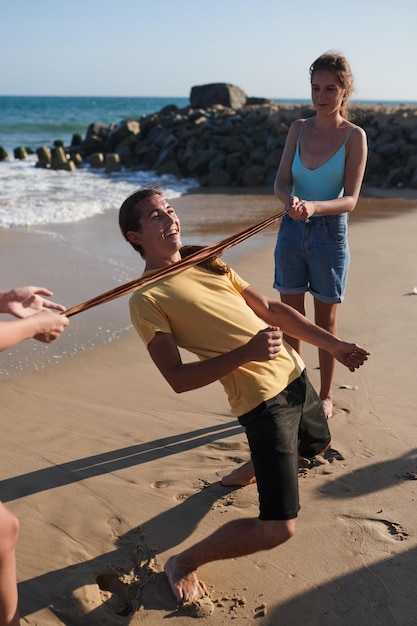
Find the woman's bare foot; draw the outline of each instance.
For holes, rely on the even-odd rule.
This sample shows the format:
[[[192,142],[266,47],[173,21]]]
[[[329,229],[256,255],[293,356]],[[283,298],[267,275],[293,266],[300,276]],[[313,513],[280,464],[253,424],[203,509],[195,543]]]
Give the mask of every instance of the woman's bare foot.
[[[331,399],[329,398],[326,398],[322,399],[322,404],[325,415],[328,420],[332,418],[333,414],[333,403]]]
[[[189,571],[189,569],[179,563],[179,556],[177,555],[169,558],[165,565],[164,570],[169,582],[172,591],[179,604],[182,605],[188,602],[195,602],[207,594],[203,584],[198,579],[196,571]]]
[[[222,477],[221,482],[222,486],[236,486],[241,487],[256,483],[253,462],[249,461],[242,465],[238,467],[228,474]]]

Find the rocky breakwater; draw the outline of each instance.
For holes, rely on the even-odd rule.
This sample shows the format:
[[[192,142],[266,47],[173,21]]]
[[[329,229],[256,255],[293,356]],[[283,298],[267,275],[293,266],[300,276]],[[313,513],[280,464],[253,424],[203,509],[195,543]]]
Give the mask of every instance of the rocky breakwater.
[[[238,87],[221,83],[191,88],[190,106],[180,109],[174,105],[168,106],[158,112],[135,119],[128,119],[106,126],[94,122],[88,127],[85,137],[74,136],[70,146],[53,146],[52,158],[45,145],[37,150],[40,167],[57,167],[71,170],[88,161],[93,168],[103,168],[109,173],[124,167],[189,178],[195,178],[202,187],[272,187],[290,125],[296,118],[314,116],[313,107],[300,105],[279,105],[263,98],[248,98]],[[364,183],[384,187],[417,187],[417,106],[359,106],[352,110],[352,120],[365,129],[368,138],[369,154]]]

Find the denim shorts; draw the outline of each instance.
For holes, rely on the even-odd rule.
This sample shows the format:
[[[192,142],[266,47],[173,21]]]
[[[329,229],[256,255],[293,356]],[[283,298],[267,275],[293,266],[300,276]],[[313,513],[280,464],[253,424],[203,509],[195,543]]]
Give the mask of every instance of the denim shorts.
[[[260,520],[287,520],[296,518],[299,510],[298,473],[298,454],[309,459],[319,453],[330,443],[330,432],[320,399],[304,371],[299,377],[273,398],[262,403],[251,411],[239,417],[239,421],[245,429],[254,466],[259,497]]]
[[[280,293],[289,295],[309,292],[320,301],[330,304],[341,303],[344,297],[346,287],[350,257],[348,238],[348,213],[332,216],[317,216],[311,218],[307,221],[294,220],[286,214],[282,219],[275,249],[275,271],[274,286]]]

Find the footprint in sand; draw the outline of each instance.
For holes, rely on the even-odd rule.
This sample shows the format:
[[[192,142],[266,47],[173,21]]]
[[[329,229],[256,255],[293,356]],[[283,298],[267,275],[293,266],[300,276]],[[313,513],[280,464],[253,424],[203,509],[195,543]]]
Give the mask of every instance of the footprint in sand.
[[[304,458],[300,458],[298,464],[298,477],[306,477],[313,470],[320,473],[325,474],[333,473],[333,470],[330,466],[336,461],[344,461],[345,459],[342,453],[334,448],[329,448],[324,454],[315,456],[315,457],[308,459]]]
[[[216,449],[225,451],[232,450],[248,450],[248,444],[244,441],[240,442],[234,441],[217,441],[208,445],[208,447]]]
[[[111,517],[107,519],[107,524],[109,527],[111,532],[111,536],[117,538],[118,538],[122,535],[124,531],[123,528],[124,524],[122,520],[115,516]]]
[[[400,542],[408,539],[408,533],[398,523],[383,519],[378,519],[371,518],[363,520],[364,527],[369,527],[372,531],[376,532],[379,537],[383,540],[394,541]]]
[[[96,581],[98,587],[100,591],[100,595],[102,603],[107,603],[107,608],[117,615],[126,616],[133,612],[132,602],[134,598],[129,588],[129,585],[120,579],[116,573],[104,573],[97,576]],[[107,594],[102,592],[109,592]]]
[[[190,617],[199,618],[205,618],[210,616],[214,611],[214,604],[209,596],[204,596],[198,600],[193,602],[186,603],[176,610],[175,615],[182,615]]]
[[[358,518],[349,516],[345,516],[346,519],[354,521],[357,524],[366,532],[367,532],[377,539],[386,542],[401,542],[407,540],[409,535],[402,527],[399,523],[384,519],[370,518]]]
[[[350,414],[350,410],[344,407],[338,407],[334,405],[333,408],[333,413],[331,417],[331,419],[338,417],[346,416]]]
[[[80,626],[95,624],[106,625],[126,624],[125,617],[136,612],[142,603],[142,593],[145,587],[154,582],[159,572],[154,549],[147,544],[145,535],[140,527],[126,531],[126,525],[121,518],[114,516],[106,520],[113,536],[116,540],[117,550],[107,555],[94,565],[90,571],[78,571],[58,583],[52,593],[53,600],[52,605],[57,614],[71,618]]]
[[[217,459],[221,468],[215,474],[221,478],[227,473],[227,466],[231,465],[236,466],[229,469],[229,471],[248,461],[250,457],[249,448],[247,441],[217,441],[209,445],[210,448],[218,451],[219,453]]]
[[[247,441],[218,441],[213,443],[208,446],[212,449],[216,450],[220,453],[218,459],[220,463],[230,462],[238,465],[247,461],[249,457],[249,447]]]
[[[126,543],[130,540],[130,544],[118,559],[118,564],[108,565],[106,569],[96,576],[96,584],[99,590],[101,603],[106,608],[107,612],[116,616],[127,616],[136,612],[140,606],[142,591],[148,584],[153,582],[158,572],[155,556],[155,551],[147,545],[144,534],[133,532],[127,537]]]
[[[177,501],[183,501],[187,499],[206,488],[211,483],[201,478],[197,478],[190,481],[180,481],[165,479],[158,480],[151,484],[151,487],[155,489],[166,490],[165,496],[166,495]]]
[[[174,481],[166,480],[158,480],[151,484],[152,488],[157,489],[164,489],[169,487],[174,484]]]

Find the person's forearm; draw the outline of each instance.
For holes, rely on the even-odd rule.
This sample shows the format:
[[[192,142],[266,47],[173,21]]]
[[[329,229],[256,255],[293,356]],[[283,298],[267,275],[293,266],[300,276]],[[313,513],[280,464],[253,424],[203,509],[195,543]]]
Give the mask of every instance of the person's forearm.
[[[203,387],[216,381],[228,374],[243,364],[251,360],[248,353],[247,344],[223,354],[206,360],[180,364],[169,372],[162,372],[169,383],[176,393],[181,393]]]
[[[179,393],[202,387],[212,383],[228,374],[240,366],[251,361],[264,361],[276,358],[282,348],[282,334],[280,330],[272,325],[259,331],[246,343],[222,354],[207,359],[194,361],[190,363],[183,363],[180,352],[172,335],[168,333],[158,332],[148,345],[150,356],[161,373],[174,390]]]
[[[290,197],[291,195],[291,191],[290,186],[286,183],[277,179],[276,178],[274,185],[274,193],[278,198],[285,206],[289,204]]]
[[[241,293],[250,308],[255,312],[258,317],[262,319],[271,326],[279,327],[282,332],[293,337],[312,344],[329,351],[329,345],[334,345],[334,339],[333,335],[312,323],[303,315],[288,305],[278,301],[271,299],[250,287],[248,287]]]
[[[356,205],[357,201],[353,196],[343,196],[331,200],[321,201],[311,201],[314,206],[314,214],[317,215],[340,215],[340,214],[353,211]]]
[[[302,341],[309,343],[327,351],[331,351],[331,347],[334,346],[335,338],[332,334],[311,322],[303,315],[291,307],[280,302],[273,301],[270,306],[270,315],[266,321],[278,325],[284,333]]]
[[[0,351],[10,348],[21,341],[32,337],[36,332],[36,326],[31,317],[17,320],[0,322]]]

